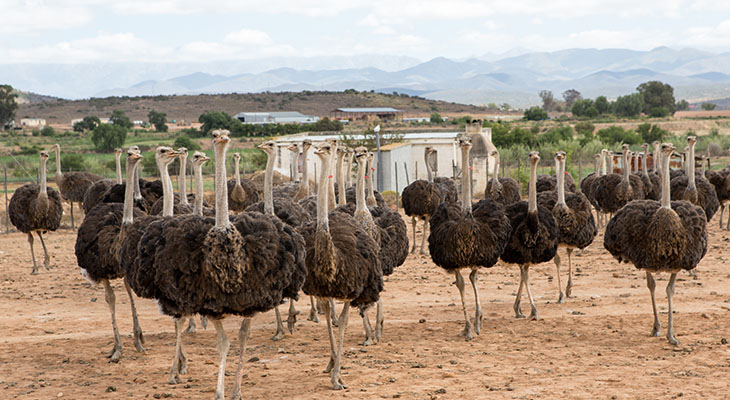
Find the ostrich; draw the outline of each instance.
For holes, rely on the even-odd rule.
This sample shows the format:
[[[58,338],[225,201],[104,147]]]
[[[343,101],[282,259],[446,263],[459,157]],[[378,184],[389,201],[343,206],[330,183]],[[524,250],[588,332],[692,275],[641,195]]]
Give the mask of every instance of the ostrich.
[[[187,195],[187,186],[186,176],[188,153],[188,149],[184,147],[179,147],[177,151],[179,155],[179,166],[178,181],[179,199],[179,203],[183,206],[189,207],[189,203]]]
[[[47,231],[55,231],[59,226],[63,212],[61,198],[58,192],[52,188],[47,187],[46,164],[49,156],[47,151],[40,151],[40,184],[26,184],[16,190],[10,200],[8,210],[10,221],[20,231],[28,235],[28,240],[30,247],[33,264],[33,268],[31,274],[36,275],[38,271],[33,248],[34,239],[33,232],[37,234],[44,250],[44,268],[50,269],[50,259],[42,234]]]
[[[643,155],[641,159],[642,163],[642,168],[640,173],[640,177],[644,186],[644,188],[646,199],[655,200],[659,200],[660,196],[661,189],[661,185],[658,174],[648,174],[648,166],[647,162],[648,154],[648,144],[644,143],[642,146],[643,151]]]
[[[60,145],[56,143],[53,147],[56,154],[56,166],[55,181],[59,189],[62,198],[66,199],[70,202],[70,206],[72,229],[75,229],[73,213],[73,203],[76,202],[83,204],[84,195],[90,186],[95,182],[104,179],[100,176],[86,172],[68,172],[64,174],[61,168]]]
[[[293,200],[298,201],[307,197],[310,195],[309,184],[308,152],[312,145],[311,141],[307,139],[303,141],[302,146],[302,158],[303,162],[302,169],[302,179],[299,184],[299,188]]]
[[[630,173],[630,164],[629,166],[630,152],[627,145],[623,144],[623,162],[622,175],[611,173],[598,179],[595,184],[594,195],[602,211],[611,213],[615,213],[626,204],[631,201],[644,199],[645,197],[641,178]]]
[[[484,197],[488,198],[505,206],[515,203],[521,200],[520,189],[517,181],[512,178],[499,178],[498,173],[500,161],[498,150],[493,150],[491,153],[495,160],[494,172],[492,179],[488,182]]]
[[[510,224],[506,216],[502,205],[489,199],[480,200],[476,205],[472,205],[471,184],[467,170],[463,169],[461,186],[462,192],[461,203],[442,202],[431,218],[431,231],[428,239],[430,253],[434,263],[449,272],[454,273],[460,294],[465,321],[465,326],[462,333],[467,340],[472,340],[474,333],[480,334],[483,316],[477,285],[479,268],[491,268],[498,260],[506,245],[510,234]],[[474,291],[476,306],[475,317],[473,325],[468,317],[464,294],[464,280],[461,273],[462,268],[472,269],[469,278]],[[469,165],[469,153],[472,146],[471,141],[468,137],[461,137],[459,141],[463,166]]]
[[[600,176],[602,176],[602,170],[605,171],[605,158],[607,150],[603,149],[600,153],[595,155],[594,173],[589,174],[581,181],[580,186],[581,191],[586,197],[590,203],[596,210],[597,227],[601,227],[601,214],[600,209],[593,192],[595,187],[595,183]]]
[[[590,203],[586,197],[581,193],[566,193],[563,180],[565,175],[565,152],[561,151],[555,154],[557,185],[557,192],[544,192],[538,193],[538,204],[552,212],[559,230],[558,247],[565,247],[568,257],[569,276],[564,296],[562,288],[560,272],[560,257],[557,251],[553,260],[556,264],[559,289],[559,298],[558,303],[563,303],[565,298],[571,296],[572,288],[572,272],[571,255],[575,248],[583,249],[591,244],[597,234],[597,230],[593,216]]]
[[[231,211],[240,212],[244,211],[249,206],[259,201],[258,194],[253,183],[248,179],[241,177],[239,164],[241,159],[240,153],[234,153],[233,157],[234,161],[235,174],[233,179],[227,181],[228,203]]]
[[[273,216],[254,212],[245,212],[229,218],[225,160],[230,139],[226,130],[214,130],[212,134],[215,154],[216,194],[214,219],[191,215],[160,219],[151,223],[140,240],[138,248],[139,263],[137,272],[147,287],[139,288],[153,293],[163,313],[173,317],[178,328],[176,350],[172,371],[179,370],[181,358],[177,356],[181,343],[181,327],[184,317],[196,314],[204,315],[211,319],[217,333],[217,346],[220,357],[215,399],[223,399],[226,359],[230,345],[222,325],[224,315],[237,315],[243,317],[239,335],[239,360],[232,397],[236,399],[241,398],[241,385],[244,373],[245,351],[253,315],[270,310],[280,303],[285,292],[291,285],[294,276],[304,276],[304,241],[299,234]]]
[[[441,202],[447,201],[448,202],[458,202],[458,191],[454,180],[446,177],[438,177],[432,166],[434,165],[437,152],[432,146],[426,146],[427,156],[427,162],[425,166],[427,170],[427,174],[430,182],[433,182],[439,190],[441,195]]]
[[[673,300],[675,279],[680,270],[693,270],[705,254],[707,249],[707,235],[705,214],[701,208],[687,201],[670,201],[669,162],[674,146],[668,142],[661,145],[662,163],[662,192],[660,201],[648,200],[634,201],[623,207],[608,223],[604,237],[604,247],[620,262],[632,263],[635,267],[646,271],[647,283],[651,296],[654,316],[654,322],[651,336],[659,336],[661,330],[654,293],[655,286],[654,273],[667,272],[671,274],[666,290],[668,301],[668,324],[666,336],[670,344],[677,345],[673,327]]]
[[[346,189],[348,189],[353,186],[352,185],[352,168],[353,160],[355,153],[352,149],[348,149],[347,156],[346,170],[345,181],[345,185]]]
[[[122,226],[127,223],[131,223],[132,219],[142,217],[143,213],[133,206],[133,190],[134,169],[142,157],[138,152],[128,150],[126,164],[126,182],[124,203],[101,203],[90,212],[79,227],[77,239],[75,245],[75,253],[78,264],[84,276],[95,284],[101,282],[105,289],[105,297],[110,310],[115,343],[109,358],[114,362],[118,362],[122,354],[122,346],[116,322],[115,303],[115,295],[109,280],[125,277],[121,267],[120,252],[121,243],[124,237]],[[125,288],[130,299],[134,326],[134,343],[138,351],[144,352],[144,339],[139,323],[131,289],[125,279]],[[171,162],[177,155],[171,150],[167,156]]]
[[[193,208],[187,202],[187,195],[183,191],[175,195],[173,184],[168,172],[169,163],[160,164],[159,159],[156,158],[160,175],[160,180],[162,183],[163,197],[158,199],[153,205],[150,210],[150,215],[158,215],[169,216],[175,214],[192,214]],[[179,157],[183,154],[176,152],[170,148],[165,148],[165,155],[175,155]],[[169,194],[168,198],[173,200],[171,206],[166,203],[165,192]],[[185,151],[185,161],[187,158],[187,148],[179,148]],[[174,208],[165,213],[166,207]],[[181,165],[181,174],[182,173],[182,159],[180,159]],[[181,199],[185,196],[185,200]]]
[[[317,220],[305,225],[302,231],[306,244],[306,255],[307,275],[303,288],[306,294],[322,298],[327,322],[328,334],[331,348],[330,357],[326,372],[330,372],[333,389],[338,390],[346,388],[340,373],[342,346],[347,325],[350,303],[355,307],[376,302],[383,287],[382,272],[379,256],[379,246],[354,218],[342,212],[328,212],[328,201],[329,191],[327,183],[332,151],[330,143],[324,143],[314,152],[321,160],[323,173],[319,177],[317,201]],[[336,339],[332,328],[330,304],[329,299],[340,299],[345,301],[339,320],[339,340]]]
[[[432,182],[425,180],[416,180],[404,188],[401,197],[402,204],[406,215],[411,217],[413,236],[413,245],[411,249],[411,253],[415,253],[416,247],[416,229],[417,219],[424,220],[420,253],[425,255],[424,246],[430,218],[435,212],[441,201],[441,194],[437,187]],[[425,151],[425,157],[426,165],[428,165],[428,151]]]
[[[702,176],[698,179],[695,173],[694,150],[696,142],[696,136],[689,136],[687,139],[689,149],[686,165],[686,174],[675,178],[670,181],[671,194],[671,198],[677,200],[684,200],[701,207],[705,213],[708,222],[710,221],[719,208],[719,203],[714,186]]]
[[[525,318],[520,309],[521,296],[523,286],[525,287],[531,304],[531,313],[529,318],[536,320],[540,318],[531,293],[529,283],[529,266],[551,260],[557,253],[559,230],[551,210],[539,205],[538,206],[536,185],[537,177],[537,165],[540,158],[538,152],[529,152],[530,166],[530,179],[528,189],[528,202],[522,201],[511,205],[506,208],[506,214],[509,219],[511,231],[507,245],[501,255],[502,261],[520,265],[521,279],[514,305],[515,314],[517,318]]]
[[[297,230],[312,219],[308,215],[297,203],[288,198],[274,198],[273,193],[273,171],[276,160],[276,149],[275,142],[271,141],[267,141],[258,146],[267,156],[267,161],[264,179],[263,194],[264,200],[250,206],[245,210],[248,212],[256,211],[269,215],[274,215],[286,224]],[[284,297],[290,300],[287,324],[288,329],[291,335],[295,327],[297,311],[294,306],[294,301],[298,299],[298,291],[301,286],[304,276],[292,280],[292,284],[291,288],[286,290]],[[275,334],[272,339],[276,341],[282,339],[285,334],[280,312],[278,306],[274,307],[277,323],[277,329]]]
[[[104,200],[104,198],[109,192],[114,184],[123,184],[121,168],[121,156],[124,151],[120,148],[115,148],[116,174],[116,181],[109,179],[104,179],[94,182],[87,190],[84,196],[82,206],[83,204],[84,213],[87,214],[98,204]]]
[[[708,170],[704,173],[708,181],[714,186],[720,205],[720,215],[719,222],[721,231],[723,228],[723,219],[725,210],[730,202],[730,170],[724,170],[716,171]],[[730,231],[730,219],[728,219],[728,223],[726,229]]]

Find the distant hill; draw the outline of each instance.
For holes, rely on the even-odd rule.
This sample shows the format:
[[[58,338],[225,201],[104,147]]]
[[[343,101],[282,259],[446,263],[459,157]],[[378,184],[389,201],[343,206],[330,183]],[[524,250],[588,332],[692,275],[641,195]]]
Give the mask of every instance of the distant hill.
[[[426,99],[407,95],[349,91],[345,92],[305,92],[295,92],[240,94],[123,97],[94,98],[86,100],[65,100],[52,98],[47,102],[34,102],[20,105],[17,114],[18,118],[29,117],[45,118],[50,124],[61,124],[70,125],[70,120],[90,115],[101,117],[109,116],[113,110],[123,110],[133,120],[147,120],[149,111],[153,110],[166,113],[168,120],[183,120],[187,122],[196,122],[201,113],[211,110],[223,111],[232,115],[245,111],[297,111],[307,114],[328,117],[333,110],[339,107],[393,107],[405,111],[406,115],[420,115],[427,116],[434,112],[445,114],[470,114],[475,116],[487,114],[487,109],[483,107]]]

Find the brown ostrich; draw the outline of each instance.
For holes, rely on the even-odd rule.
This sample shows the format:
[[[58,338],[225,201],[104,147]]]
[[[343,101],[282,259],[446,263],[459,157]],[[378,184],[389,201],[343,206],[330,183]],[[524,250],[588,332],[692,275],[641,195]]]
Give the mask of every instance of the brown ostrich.
[[[120,185],[124,183],[123,181],[121,167],[121,158],[123,151],[120,147],[115,149],[116,173],[116,180],[106,179],[99,180],[91,185],[84,195],[83,204],[84,213],[87,214],[98,204],[103,201],[105,197],[110,191],[112,186],[116,184]]]
[[[505,206],[512,204],[521,200],[520,188],[516,180],[512,178],[500,178],[498,173],[499,169],[500,160],[498,151],[495,150],[490,153],[495,159],[494,170],[492,180],[489,181],[485,190],[485,198],[489,198],[493,201],[497,202]]]
[[[425,254],[424,247],[430,218],[435,212],[441,202],[442,197],[438,187],[428,180],[416,180],[408,185],[403,191],[401,196],[403,208],[406,215],[411,217],[413,236],[413,245],[411,249],[411,253],[415,253],[416,247],[416,228],[417,220],[420,219],[424,221],[423,226],[420,254]],[[426,149],[424,156],[427,166],[429,161],[429,154]]]
[[[596,181],[593,193],[602,211],[610,213],[614,213],[628,203],[635,200],[641,200],[645,198],[642,181],[639,177],[630,173],[630,152],[627,145],[623,144],[623,163],[622,174],[610,173],[600,178]]]
[[[14,226],[20,231],[27,234],[33,263],[33,268],[31,274],[36,275],[38,271],[33,248],[33,232],[37,234],[41,242],[44,252],[44,267],[50,270],[50,258],[42,234],[48,231],[55,231],[59,227],[63,212],[61,198],[57,191],[47,186],[46,165],[49,156],[47,151],[40,151],[40,184],[26,184],[16,190],[10,200],[8,207],[9,218]]]
[[[249,206],[259,201],[258,194],[252,181],[241,177],[240,170],[240,163],[241,157],[240,153],[234,153],[233,157],[234,161],[234,179],[228,180],[227,183],[227,189],[229,198],[228,203],[231,211],[240,212],[244,211]]]
[[[56,143],[53,147],[56,154],[56,166],[55,181],[62,197],[70,202],[70,211],[71,215],[72,229],[75,229],[75,225],[73,211],[73,203],[76,202],[80,204],[78,209],[82,210],[84,196],[93,183],[103,179],[101,176],[86,172],[71,172],[63,173],[61,168],[60,145]]]
[[[694,148],[697,140],[695,136],[690,136],[687,138],[688,146],[688,162],[686,162],[687,173],[671,180],[670,184],[671,190],[671,198],[675,200],[684,200],[701,207],[705,213],[707,220],[709,222],[719,208],[720,204],[714,186],[703,176],[699,176],[695,175]]]

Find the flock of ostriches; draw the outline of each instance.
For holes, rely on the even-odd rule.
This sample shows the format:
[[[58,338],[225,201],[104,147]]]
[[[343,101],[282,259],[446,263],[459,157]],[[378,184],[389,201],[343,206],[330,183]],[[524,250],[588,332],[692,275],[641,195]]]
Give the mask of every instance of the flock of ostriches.
[[[366,173],[373,173],[373,154],[363,147],[350,150],[330,139],[315,148],[322,165],[315,195],[311,195],[306,161],[300,182],[273,186],[276,145],[272,140],[258,146],[268,155],[261,202],[253,183],[239,174],[240,154],[234,154],[236,177],[227,181],[226,152],[230,141],[227,130],[212,131],[215,160],[215,202],[212,207],[203,200],[203,165],[210,159],[202,152],[193,153],[194,194],[186,195],[186,168],[180,168],[179,193],[175,193],[167,167],[176,159],[186,167],[188,150],[157,147],[155,157],[161,180],[150,182],[139,178],[140,150],[133,145],[126,151],[126,179],[121,178],[121,149],[117,150],[117,176],[114,182],[86,172],[60,173],[60,147],[55,144],[58,192],[46,185],[47,151],[40,154],[41,185],[28,184],[15,191],[8,210],[13,224],[28,236],[32,255],[35,232],[44,246],[44,267],[49,268],[49,256],[41,233],[58,229],[62,213],[62,198],[83,204],[86,215],[78,230],[75,252],[83,276],[104,286],[114,331],[114,346],[109,357],[116,363],[123,353],[115,316],[115,295],[109,281],[122,277],[130,300],[134,325],[134,342],[138,351],[144,351],[144,338],[135,307],[133,292],[139,297],[156,300],[161,311],[173,318],[177,337],[169,383],[175,384],[188,369],[181,339],[188,318],[188,331],[195,331],[194,315],[213,321],[220,358],[216,398],[223,398],[226,357],[230,346],[220,321],[226,314],[243,317],[239,333],[240,356],[232,396],[240,399],[245,350],[253,314],[275,309],[278,325],[274,341],[286,335],[278,306],[289,299],[288,330],[292,334],[297,314],[294,304],[301,290],[312,298],[309,319],[318,322],[318,311],[325,315],[331,351],[327,369],[334,389],[345,388],[340,372],[342,349],[350,306],[358,308],[363,320],[366,346],[381,341],[384,322],[382,301],[383,278],[404,262],[410,250],[406,224],[397,212],[386,206]],[[555,153],[556,176],[537,176],[538,152],[529,153],[530,175],[527,201],[522,200],[516,180],[498,177],[499,154],[495,151],[495,170],[481,201],[473,203],[468,169],[471,140],[464,136],[457,141],[461,152],[461,194],[453,179],[433,177],[430,166],[435,149],[425,148],[428,179],[412,182],[402,192],[402,205],[413,224],[413,253],[416,249],[416,221],[425,221],[420,249],[423,255],[427,231],[430,256],[435,264],[454,275],[461,297],[465,323],[462,333],[468,341],[480,333],[483,316],[477,284],[480,269],[493,267],[499,260],[520,266],[520,283],[514,305],[515,316],[524,319],[519,303],[524,288],[531,303],[530,319],[538,319],[538,312],[529,285],[529,266],[553,259],[558,269],[559,303],[572,295],[571,252],[591,245],[598,230],[591,208],[595,208],[599,225],[612,214],[605,227],[604,247],[617,259],[645,270],[654,313],[652,336],[659,336],[661,328],[654,296],[654,272],[671,273],[667,290],[669,307],[666,337],[670,343],[677,344],[672,325],[672,300],[677,272],[694,269],[707,251],[707,220],[730,199],[730,170],[695,172],[693,136],[688,138],[687,160],[682,170],[669,170],[674,145],[655,143],[652,172],[647,168],[648,146],[633,156],[634,173],[631,169],[632,152],[624,145],[621,173],[614,173],[613,154],[605,150],[596,156],[596,172],[582,180],[579,192],[565,169],[566,153]],[[468,317],[461,269],[468,269],[476,303],[474,319]],[[565,292],[560,280],[559,246],[567,249],[569,276]],[[366,311],[375,304],[377,310],[374,331]],[[351,185],[353,156],[357,166],[357,181]],[[336,316],[334,299],[344,301],[340,315]],[[305,161],[312,142],[306,141],[301,146]],[[299,156],[299,144],[288,148]],[[39,270],[33,254],[33,275]]]

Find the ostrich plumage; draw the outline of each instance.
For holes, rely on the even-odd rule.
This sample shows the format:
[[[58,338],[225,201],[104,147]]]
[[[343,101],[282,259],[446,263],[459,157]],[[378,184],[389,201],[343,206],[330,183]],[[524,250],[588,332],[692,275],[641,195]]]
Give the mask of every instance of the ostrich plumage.
[[[234,153],[234,178],[227,181],[228,203],[230,211],[241,212],[251,205],[259,201],[259,195],[253,182],[249,179],[241,177],[239,166],[241,157],[239,153]]]
[[[104,200],[105,197],[113,185],[118,184],[123,184],[121,169],[121,161],[122,149],[119,148],[115,149],[116,173],[116,180],[104,179],[98,181],[91,185],[84,195],[83,202],[83,207],[85,214],[89,213],[91,209]]]
[[[56,167],[55,180],[62,198],[69,201],[72,220],[72,228],[74,228],[73,207],[73,202],[81,203],[79,207],[81,209],[85,193],[93,183],[103,179],[101,176],[86,172],[71,172],[63,173],[61,168],[60,145],[56,144],[53,147],[56,154]]]
[[[553,175],[538,175],[536,183],[536,189],[538,193],[546,191],[556,191],[556,186],[557,178]],[[570,174],[566,174],[564,183],[566,191],[572,193],[576,192],[576,187],[573,179]]]
[[[571,261],[572,251],[576,248],[582,249],[590,245],[597,234],[597,230],[590,203],[583,193],[568,193],[556,191],[538,193],[537,203],[546,209],[551,210],[559,230],[558,239],[559,247],[565,247],[568,257],[569,277],[564,295],[562,288],[560,269],[561,260],[558,252],[553,259],[556,265],[559,289],[559,296],[558,303],[563,303],[565,298],[571,296],[572,290],[572,265]],[[565,166],[565,153],[560,151],[556,155],[557,170],[556,177],[564,176]],[[557,189],[561,187],[556,184]]]
[[[218,348],[220,357],[216,399],[223,399],[226,356],[230,345],[222,327],[221,318],[228,314],[244,316],[239,335],[241,349],[233,396],[239,399],[240,393],[246,344],[250,329],[250,318],[256,313],[270,310],[280,303],[293,278],[304,275],[304,241],[300,235],[273,215],[247,211],[229,219],[225,178],[225,153],[229,142],[228,131],[215,130],[213,134],[216,159],[216,218],[192,215],[165,218],[152,222],[141,237],[138,248],[138,274],[147,278],[138,280],[150,284],[146,291],[154,294],[162,312],[175,318],[177,325],[181,325],[183,317],[196,314],[212,317],[218,336]],[[179,370],[178,350],[181,345],[181,329],[177,329],[177,342],[172,371]]]
[[[419,253],[424,254],[425,243],[430,219],[434,214],[445,196],[442,196],[438,186],[433,183],[430,166],[430,151],[427,146],[424,153],[425,162],[428,178],[428,180],[417,180],[411,183],[403,189],[401,196],[401,200],[405,214],[411,217],[411,221],[413,234],[413,245],[411,249],[411,253],[415,253],[416,247],[416,228],[417,220],[420,219],[424,221],[423,225],[421,246]]]
[[[645,194],[645,198],[651,200],[659,200],[661,191],[661,183],[658,175],[653,173],[649,175],[647,159],[648,155],[648,143],[642,144],[643,152],[641,159],[642,167],[640,172],[634,173],[641,178]]]
[[[330,360],[326,370],[331,373],[331,382],[335,390],[345,388],[340,372],[340,365],[345,331],[348,324],[348,315],[350,304],[356,307],[377,302],[383,287],[382,270],[379,255],[379,246],[354,218],[342,212],[328,212],[328,175],[323,171],[329,171],[332,150],[329,143],[323,143],[315,153],[321,159],[323,172],[319,178],[317,209],[317,220],[305,225],[301,231],[306,243],[306,256],[307,274],[303,289],[306,294],[322,298],[325,312],[331,349]],[[340,299],[345,301],[339,320],[339,340],[335,339],[332,328],[329,299]]]
[[[499,152],[494,149],[491,154],[495,160],[495,164],[492,179],[488,181],[484,196],[485,199],[489,199],[505,206],[515,203],[521,200],[520,189],[518,183],[512,178],[498,178],[499,163]]]
[[[675,200],[684,200],[696,205],[703,209],[706,216],[707,221],[710,221],[719,208],[720,204],[716,192],[715,188],[704,176],[695,174],[694,155],[694,147],[696,143],[696,136],[689,136],[687,139],[689,147],[689,155],[687,164],[688,170],[686,174],[675,178],[670,181],[671,194],[671,198]]]
[[[110,284],[110,280],[124,277],[124,272],[121,266],[120,251],[125,232],[122,228],[123,221],[129,221],[133,218],[139,218],[146,214],[133,207],[133,188],[131,183],[134,178],[134,169],[141,158],[139,153],[129,150],[127,156],[127,189],[125,193],[124,203],[101,203],[91,210],[79,227],[75,247],[77,262],[84,276],[94,284],[101,283],[105,286],[105,297],[110,310],[115,343],[109,358],[114,362],[118,362],[122,354],[122,346],[116,322],[115,301],[115,294]],[[125,280],[125,285],[130,301],[134,325],[133,331],[135,346],[138,351],[144,351],[144,338],[139,324],[133,297],[130,287]]]
[[[661,147],[663,176],[661,201],[641,200],[629,203],[614,215],[607,225],[604,237],[604,247],[620,262],[632,263],[637,268],[645,270],[647,275],[647,285],[650,291],[654,315],[654,324],[651,335],[659,337],[661,326],[659,322],[654,293],[656,283],[652,274],[659,272],[667,272],[671,274],[667,288],[668,306],[668,327],[666,337],[671,344],[678,344],[673,331],[673,309],[672,304],[676,275],[681,270],[693,270],[707,252],[707,235],[704,211],[699,207],[686,201],[670,201],[669,158],[675,147],[669,143],[664,143]]]
[[[465,321],[465,327],[462,333],[467,340],[471,340],[475,333],[480,335],[483,316],[477,285],[479,268],[490,268],[497,262],[505,247],[509,238],[511,228],[502,205],[489,199],[485,199],[472,206],[471,184],[468,180],[469,174],[465,171],[462,175],[462,189],[461,204],[452,202],[442,202],[431,219],[431,230],[428,240],[431,257],[434,263],[448,272],[455,275],[457,288],[459,289]],[[474,292],[476,307],[474,323],[468,318],[464,294],[464,280],[461,273],[462,268],[471,268],[470,279]],[[467,137],[463,137],[458,140],[462,155],[462,165],[468,165],[471,140]]]
[[[437,150],[430,146],[426,146],[425,150],[426,152],[426,165],[425,165],[429,179],[438,189],[441,195],[440,202],[459,202],[457,183],[453,179],[446,177],[437,177],[433,166],[437,166]]]
[[[720,215],[719,222],[721,231],[723,228],[723,217],[726,209],[730,203],[730,170],[726,170],[714,171],[708,170],[705,174],[709,182],[714,186],[720,207]],[[730,230],[730,219],[728,219],[728,223],[725,229]]]
[[[525,318],[520,309],[521,296],[523,287],[525,287],[531,304],[531,313],[529,318],[538,319],[538,312],[531,294],[529,283],[529,266],[551,260],[557,253],[559,230],[551,210],[537,204],[536,178],[537,164],[539,160],[538,152],[530,152],[529,157],[531,165],[528,195],[528,201],[521,201],[508,206],[505,211],[511,226],[511,231],[507,245],[501,255],[503,261],[520,265],[521,277],[519,286],[514,305],[515,314],[517,318]]]
[[[594,184],[593,192],[597,203],[602,211],[610,213],[615,213],[626,204],[635,200],[641,200],[645,198],[642,180],[637,176],[631,174],[628,165],[630,155],[628,149],[628,145],[624,145],[624,163],[623,174],[609,174],[598,178]]]
[[[45,269],[50,269],[50,259],[42,234],[48,231],[55,231],[60,225],[61,218],[63,213],[61,197],[57,191],[47,186],[46,167],[48,152],[42,151],[40,155],[40,165],[41,171],[40,184],[26,184],[15,190],[8,206],[8,215],[12,224],[20,231],[27,234],[33,263],[33,268],[31,273],[35,275],[38,271],[33,248],[34,239],[32,235],[34,231],[41,241],[44,252],[44,265]]]

